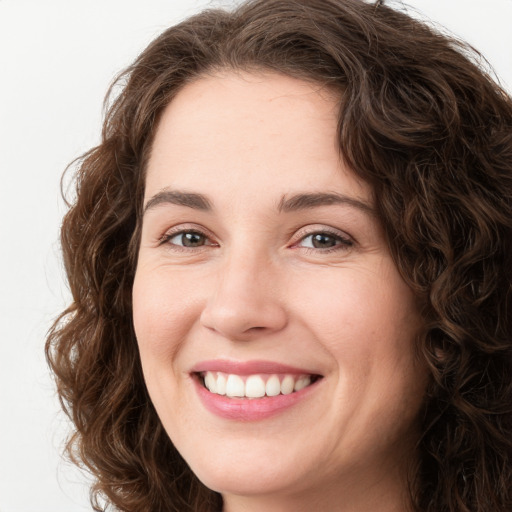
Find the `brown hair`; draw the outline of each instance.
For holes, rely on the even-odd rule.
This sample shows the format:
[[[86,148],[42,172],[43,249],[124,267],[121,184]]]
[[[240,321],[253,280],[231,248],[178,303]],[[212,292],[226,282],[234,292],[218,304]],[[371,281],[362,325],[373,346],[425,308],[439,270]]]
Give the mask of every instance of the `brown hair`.
[[[512,508],[512,100],[473,62],[469,48],[384,5],[371,5],[358,0],[254,0],[231,11],[208,10],[169,29],[156,39],[117,80],[124,86],[106,114],[101,144],[82,157],[76,176],[76,197],[62,225],[62,249],[73,301],[52,328],[47,343],[47,357],[54,372],[62,404],[77,428],[67,447],[72,457],[91,471],[96,479],[91,495],[96,510],[101,510],[98,496],[122,511],[219,511],[222,498],[202,485],[184,462],[168,438],[151,403],[144,384],[131,317],[131,288],[134,276],[140,228],[145,166],[160,113],[182,86],[218,68],[272,70],[334,88],[342,98],[339,116],[339,150],[355,172],[373,186],[379,214],[397,267],[423,304],[426,331],[417,352],[431,370],[432,378],[425,400],[419,464],[412,476],[411,492],[415,510],[427,512],[506,512]]]

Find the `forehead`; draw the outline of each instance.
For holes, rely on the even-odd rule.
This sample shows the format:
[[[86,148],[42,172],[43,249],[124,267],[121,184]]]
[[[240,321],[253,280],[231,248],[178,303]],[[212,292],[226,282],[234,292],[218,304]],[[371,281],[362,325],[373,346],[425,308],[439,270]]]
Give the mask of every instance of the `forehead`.
[[[200,188],[212,191],[230,189],[235,192],[276,188],[282,191],[336,189],[340,184],[340,176],[351,191],[364,199],[368,199],[368,188],[343,163],[340,157],[337,136],[339,98],[319,85],[275,73],[258,73],[225,72],[221,74],[205,76],[184,87],[164,110],[156,133],[148,166],[146,190],[148,196],[163,188]]]

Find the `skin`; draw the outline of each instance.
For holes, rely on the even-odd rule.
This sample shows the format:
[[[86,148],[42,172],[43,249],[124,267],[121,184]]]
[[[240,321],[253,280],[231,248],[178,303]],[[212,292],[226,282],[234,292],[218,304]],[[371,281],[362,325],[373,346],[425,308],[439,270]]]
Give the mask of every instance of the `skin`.
[[[406,471],[415,458],[416,423],[425,387],[425,371],[416,361],[413,347],[423,325],[412,293],[400,276],[389,253],[379,221],[372,211],[372,191],[341,161],[336,143],[337,99],[317,85],[272,73],[249,74],[228,71],[201,78],[183,88],[162,114],[148,165],[143,226],[133,293],[134,321],[147,388],[169,437],[203,483],[224,495],[224,511],[408,511]],[[223,419],[206,410],[197,395],[191,368],[200,361],[220,358],[236,361],[267,360],[307,369],[323,376],[312,392],[288,410],[260,421],[245,422]],[[278,204],[296,193],[340,193],[354,201],[279,211]],[[169,189],[204,194],[212,206],[211,211],[151,199]],[[185,248],[181,230],[205,233],[197,246]],[[323,245],[314,244],[313,233],[329,232]],[[357,200],[367,207],[353,206]]]

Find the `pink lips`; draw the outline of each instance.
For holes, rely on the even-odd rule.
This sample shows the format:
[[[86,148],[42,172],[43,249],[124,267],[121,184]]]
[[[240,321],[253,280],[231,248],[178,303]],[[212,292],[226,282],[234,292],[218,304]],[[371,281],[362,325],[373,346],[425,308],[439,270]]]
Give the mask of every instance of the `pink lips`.
[[[206,389],[197,374],[209,371],[215,371],[238,375],[269,374],[284,374],[319,375],[313,371],[267,361],[236,362],[223,360],[213,360],[199,363],[192,368],[191,372],[194,376],[194,384],[199,397],[206,409],[218,416],[226,419],[242,421],[258,421],[283,412],[303,400],[315,390],[321,379],[302,389],[291,394],[249,399],[245,398],[231,398],[213,393]]]
[[[212,360],[198,363],[191,369],[191,373],[197,373],[209,371],[216,371],[240,375],[263,374],[276,374],[280,373],[297,374],[316,374],[315,372],[306,369],[302,369],[282,364],[268,361],[256,361],[239,362],[224,360]]]

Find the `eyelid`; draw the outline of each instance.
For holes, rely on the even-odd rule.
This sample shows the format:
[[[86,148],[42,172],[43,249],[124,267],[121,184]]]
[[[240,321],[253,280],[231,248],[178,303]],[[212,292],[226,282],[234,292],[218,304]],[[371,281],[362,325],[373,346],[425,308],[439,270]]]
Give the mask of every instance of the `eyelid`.
[[[183,224],[179,224],[168,229],[164,233],[159,239],[159,245],[162,245],[168,243],[170,239],[180,234],[190,232],[196,233],[204,236],[207,240],[212,242],[204,246],[200,246],[196,248],[190,248],[184,247],[174,244],[169,244],[176,248],[183,250],[195,249],[195,250],[199,249],[203,247],[217,246],[214,235],[208,230],[202,226],[196,224],[190,223]]]
[[[291,248],[315,254],[323,254],[323,255],[334,252],[345,251],[349,249],[355,245],[355,239],[345,232],[338,229],[323,225],[312,225],[302,228],[296,232]],[[298,245],[304,240],[316,234],[325,234],[337,239],[338,239],[338,243],[334,246],[326,248],[305,247]]]
[[[350,247],[354,245],[355,241],[353,237],[344,231],[333,227],[319,224],[305,226],[297,230],[292,237],[294,239],[288,247],[295,248],[301,248],[302,250],[325,253]],[[205,247],[220,246],[215,240],[216,237],[207,229],[203,226],[192,223],[184,223],[172,227],[166,230],[162,236],[158,239],[159,245],[167,245],[172,246],[173,250],[180,250],[187,251],[191,250],[198,251]],[[300,247],[299,244],[308,237],[317,234],[326,234],[338,239],[341,243],[331,248],[316,248]],[[208,243],[201,246],[193,247],[187,247],[176,244],[169,243],[170,239],[183,233],[196,233],[205,237]]]
[[[339,229],[324,225],[318,224],[311,225],[305,226],[296,231],[293,237],[293,245],[300,241],[308,236],[313,235],[319,233],[323,233],[338,237],[348,242],[349,241],[355,244],[356,240],[346,232]]]

